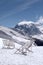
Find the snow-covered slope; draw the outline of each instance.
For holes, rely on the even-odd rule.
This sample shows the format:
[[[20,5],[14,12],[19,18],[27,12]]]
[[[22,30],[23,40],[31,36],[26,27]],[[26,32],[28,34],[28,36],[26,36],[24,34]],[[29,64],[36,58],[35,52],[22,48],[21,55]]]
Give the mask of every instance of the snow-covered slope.
[[[18,54],[14,54],[15,50],[14,52],[14,48],[13,50],[8,49],[10,50],[6,49],[0,49],[0,65],[43,65],[43,54],[42,50],[43,52],[43,47],[32,47],[33,54],[32,52],[28,52],[27,56],[22,55]]]

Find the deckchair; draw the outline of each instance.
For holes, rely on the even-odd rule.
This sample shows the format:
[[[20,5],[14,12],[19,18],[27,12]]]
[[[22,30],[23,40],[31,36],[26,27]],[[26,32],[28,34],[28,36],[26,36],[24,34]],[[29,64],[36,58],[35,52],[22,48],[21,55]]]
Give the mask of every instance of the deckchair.
[[[28,41],[26,42],[28,43],[26,43],[20,47],[20,48],[15,51],[15,53],[20,53],[26,55],[28,51],[29,52],[33,52],[32,51],[32,45],[34,41],[32,39]],[[28,49],[30,49],[31,47],[31,50]]]

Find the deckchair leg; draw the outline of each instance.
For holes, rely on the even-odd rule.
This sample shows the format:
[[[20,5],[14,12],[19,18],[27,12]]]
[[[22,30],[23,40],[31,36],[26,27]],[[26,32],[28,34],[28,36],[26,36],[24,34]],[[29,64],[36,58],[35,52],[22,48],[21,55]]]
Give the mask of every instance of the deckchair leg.
[[[15,51],[15,53],[20,52],[22,52],[22,45],[20,48]]]
[[[17,49],[15,52],[15,53],[20,52],[20,49]]]
[[[26,49],[30,52],[34,52],[32,51],[32,47],[31,45],[31,49]]]

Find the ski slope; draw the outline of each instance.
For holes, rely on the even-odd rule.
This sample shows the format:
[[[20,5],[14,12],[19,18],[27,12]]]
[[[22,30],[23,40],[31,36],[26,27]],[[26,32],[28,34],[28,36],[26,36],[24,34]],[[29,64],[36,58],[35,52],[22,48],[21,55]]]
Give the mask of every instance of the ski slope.
[[[43,47],[39,47],[35,46],[37,47],[32,47],[33,54],[32,52],[28,52],[27,56],[18,54],[14,54],[15,50],[16,49],[0,49],[0,65],[43,65]]]

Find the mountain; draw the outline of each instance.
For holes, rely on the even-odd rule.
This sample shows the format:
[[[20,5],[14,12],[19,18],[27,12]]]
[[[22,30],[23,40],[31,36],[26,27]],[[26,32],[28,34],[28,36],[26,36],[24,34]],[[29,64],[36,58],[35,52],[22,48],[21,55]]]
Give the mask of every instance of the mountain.
[[[12,29],[16,31],[25,37],[35,38],[33,39],[36,41],[34,41],[38,46],[42,46],[43,44],[43,25],[42,25],[38,22],[34,22],[28,21],[30,22],[26,21],[24,21],[19,23],[13,28]],[[40,43],[39,44],[39,42],[40,42]]]
[[[15,30],[25,36],[29,36],[34,35],[41,34],[41,32],[37,26],[32,22],[21,22],[19,23],[15,26],[16,27],[12,29]]]

